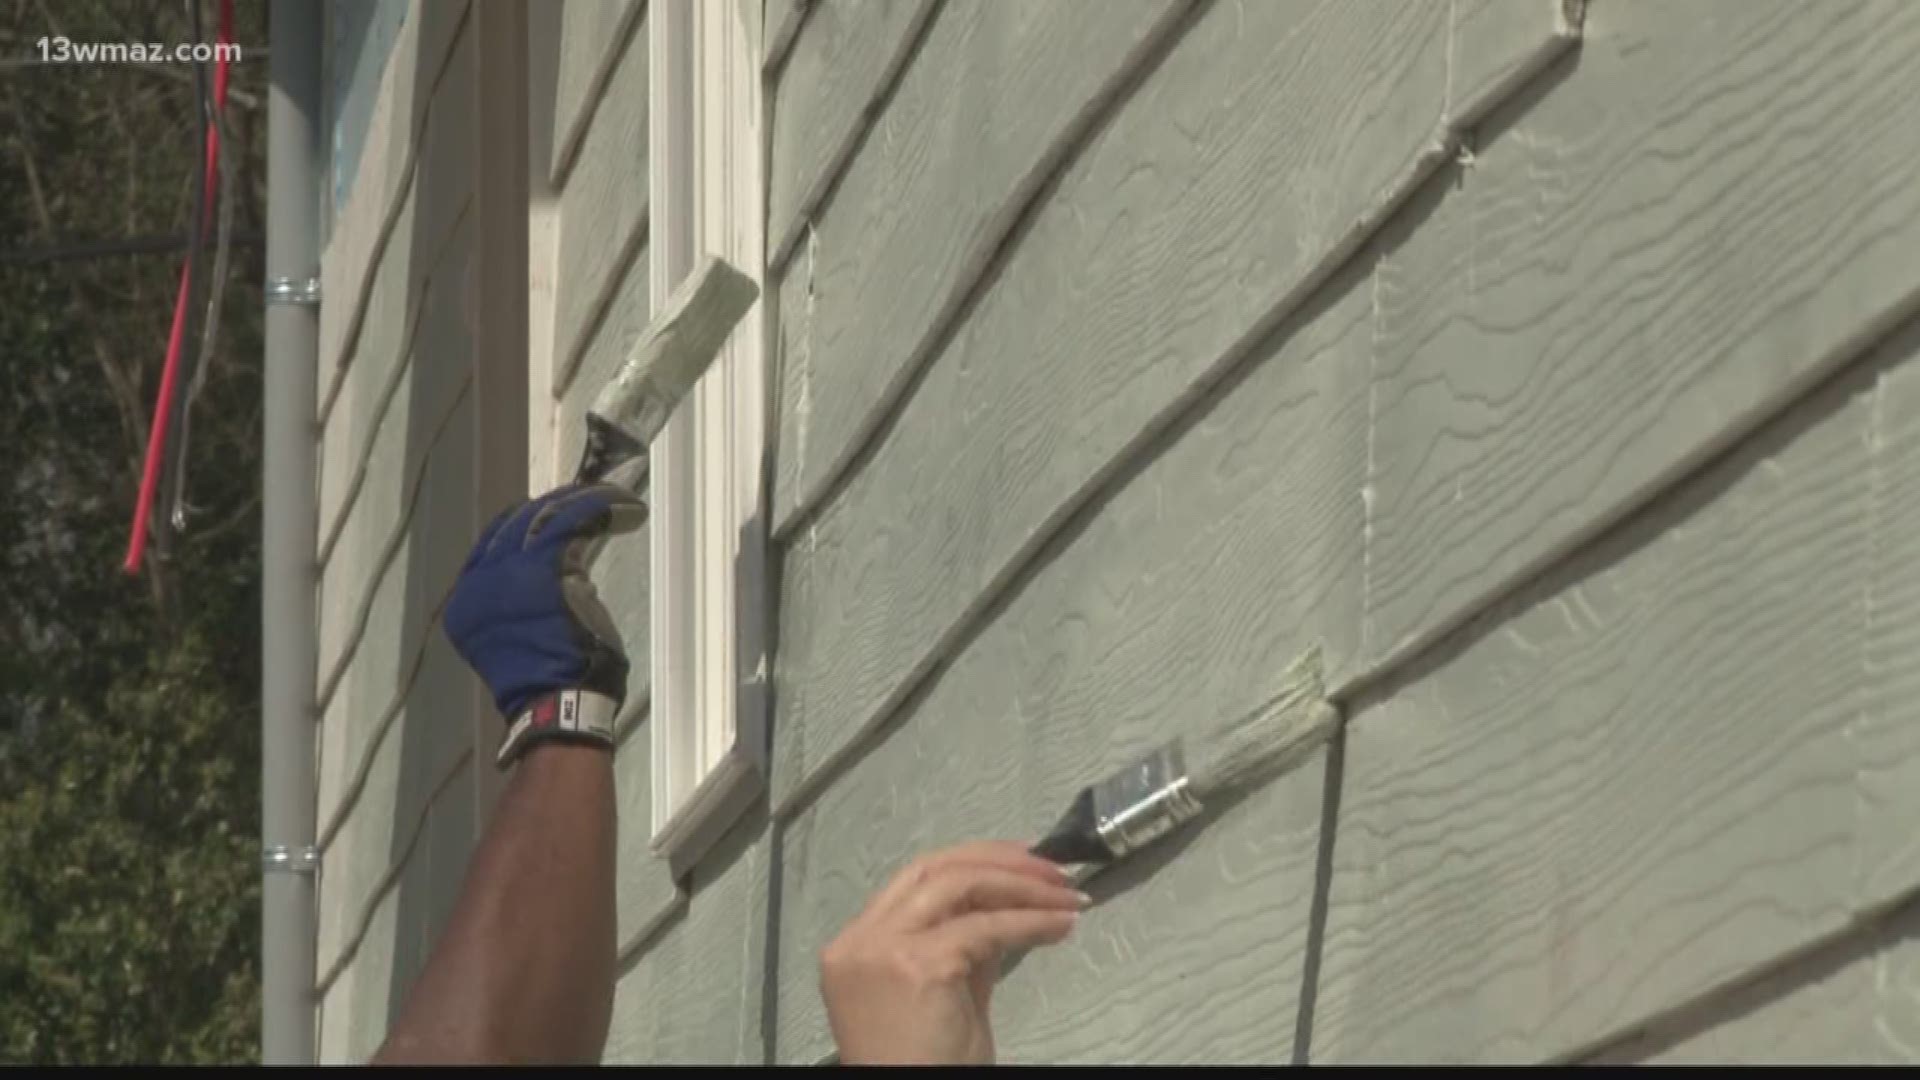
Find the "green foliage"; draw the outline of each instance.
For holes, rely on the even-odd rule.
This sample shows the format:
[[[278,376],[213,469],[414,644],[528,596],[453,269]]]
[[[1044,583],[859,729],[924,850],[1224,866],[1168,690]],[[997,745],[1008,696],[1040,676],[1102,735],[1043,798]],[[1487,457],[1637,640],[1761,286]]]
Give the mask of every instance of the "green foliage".
[[[0,1062],[215,1062],[252,1060],[258,1040],[258,599],[261,269],[257,250],[232,253],[218,345],[192,419],[189,531],[155,550],[138,578],[120,572],[181,261],[178,253],[0,266],[0,449],[8,458],[0,504],[0,724]],[[187,231],[194,147],[190,67],[103,64],[30,66],[0,71],[0,247],[15,250]],[[25,58],[45,33],[101,42],[188,40],[180,0],[0,0],[0,56]],[[239,0],[239,42],[257,51],[235,69],[234,89],[257,104],[230,109],[229,145],[241,176],[233,228],[258,233],[264,168],[265,4]]]
[[[144,665],[119,672],[99,715],[62,710],[24,753],[14,753],[0,768],[8,796],[0,805],[0,1033],[9,1059],[43,1062],[231,1061],[251,1054],[257,1004],[257,839],[247,810],[257,796],[256,768],[248,756],[251,710],[210,690],[217,682],[207,644],[195,635],[151,654]]]

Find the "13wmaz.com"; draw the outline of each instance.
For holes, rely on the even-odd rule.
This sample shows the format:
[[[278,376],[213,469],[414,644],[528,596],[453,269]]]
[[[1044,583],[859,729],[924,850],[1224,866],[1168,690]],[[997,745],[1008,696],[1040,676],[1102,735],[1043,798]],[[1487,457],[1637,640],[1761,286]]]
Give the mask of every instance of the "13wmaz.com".
[[[169,62],[196,63],[222,60],[237,61],[242,60],[240,44],[227,42],[207,43],[186,43],[170,46],[154,43],[128,42],[75,42],[64,36],[38,38],[37,45],[42,63],[152,63]]]

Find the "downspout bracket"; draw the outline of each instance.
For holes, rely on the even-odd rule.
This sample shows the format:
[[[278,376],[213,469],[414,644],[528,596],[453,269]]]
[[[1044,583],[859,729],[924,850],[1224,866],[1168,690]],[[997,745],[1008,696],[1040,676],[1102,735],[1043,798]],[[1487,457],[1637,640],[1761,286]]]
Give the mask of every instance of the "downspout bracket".
[[[293,277],[270,277],[264,284],[264,300],[268,305],[279,304],[318,305],[321,300],[321,286],[318,277],[297,278]]]
[[[262,848],[262,871],[304,874],[316,874],[319,868],[320,857],[316,847],[295,847],[287,845],[271,845]]]

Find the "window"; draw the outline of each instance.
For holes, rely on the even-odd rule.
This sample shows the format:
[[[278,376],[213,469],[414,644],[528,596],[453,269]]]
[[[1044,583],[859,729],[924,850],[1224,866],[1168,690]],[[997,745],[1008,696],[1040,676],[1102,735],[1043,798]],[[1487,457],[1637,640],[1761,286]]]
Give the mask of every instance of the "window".
[[[651,468],[652,846],[680,869],[698,859],[764,785],[767,711],[766,526],[763,450],[766,422],[763,119],[759,58],[761,4],[755,0],[656,0],[648,8],[649,90],[649,288],[654,312],[704,254],[719,255],[763,286],[763,295],[735,330],[720,357],[654,443]]]

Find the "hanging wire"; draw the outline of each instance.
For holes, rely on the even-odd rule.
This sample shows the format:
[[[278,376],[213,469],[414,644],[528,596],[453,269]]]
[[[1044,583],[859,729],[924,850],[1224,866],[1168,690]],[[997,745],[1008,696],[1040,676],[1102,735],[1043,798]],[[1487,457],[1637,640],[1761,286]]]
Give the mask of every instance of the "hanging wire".
[[[204,312],[203,300],[208,290],[204,263],[206,238],[211,224],[210,201],[213,194],[209,162],[213,149],[209,142],[212,108],[207,62],[203,51],[206,39],[200,0],[183,0],[188,18],[190,39],[195,49],[193,72],[195,150],[193,215],[186,262],[188,289],[184,343],[204,335],[195,333],[195,323]],[[168,404],[168,427],[174,435],[172,450],[162,467],[161,503],[172,511],[153,524],[154,538],[164,552],[169,533],[162,523],[169,523],[176,533],[185,523],[180,510],[186,460],[183,428],[188,394],[176,393]],[[182,348],[180,377],[191,382],[196,370],[194,349]]]
[[[180,408],[173,504],[170,515],[175,532],[184,532],[189,511],[187,482],[192,411],[202,394],[218,338],[231,249],[233,214],[237,190],[235,151],[226,125],[225,90],[226,73],[223,62],[216,80],[216,101],[211,103],[209,114],[218,172],[214,180],[214,198],[218,205],[218,219],[208,296],[197,360],[192,368],[191,381]],[[232,37],[232,0],[222,0],[220,42],[227,43]]]
[[[184,265],[175,302],[173,320],[152,419],[128,547],[122,569],[131,574],[139,571],[150,536],[159,537],[162,530],[150,527],[156,496],[167,457],[167,433],[175,412],[175,402],[189,311],[189,295],[195,251],[191,251],[188,263]],[[229,53],[224,50],[218,54],[214,81],[213,106],[216,111],[224,107],[229,71]],[[206,138],[198,176],[204,179],[218,162],[219,144],[212,138]],[[221,1],[221,43],[230,47],[232,39],[232,0]],[[203,199],[197,209],[195,236],[203,240],[207,209]],[[197,18],[196,8],[190,14]]]

